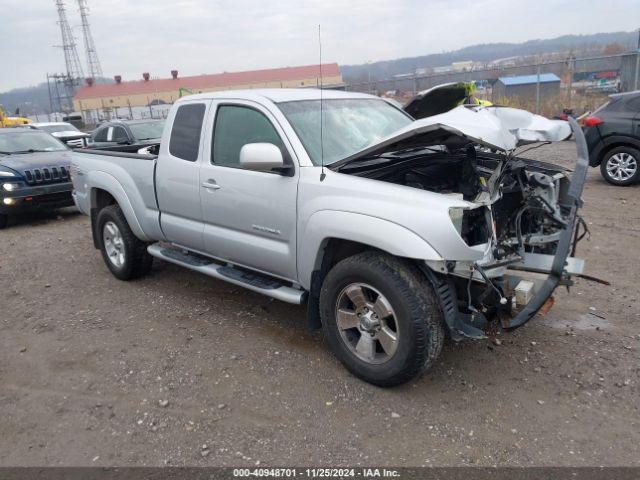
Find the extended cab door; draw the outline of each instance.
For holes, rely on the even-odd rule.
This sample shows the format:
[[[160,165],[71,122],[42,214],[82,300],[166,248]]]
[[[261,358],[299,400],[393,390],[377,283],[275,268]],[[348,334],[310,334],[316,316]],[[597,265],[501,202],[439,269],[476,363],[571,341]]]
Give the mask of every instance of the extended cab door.
[[[251,102],[237,101],[217,101],[212,104],[210,116],[215,116],[215,121],[206,123],[211,125],[208,144],[208,158],[203,158],[201,174],[201,201],[204,224],[204,249],[210,255],[291,280],[296,280],[296,207],[298,176],[297,165],[287,174],[272,172],[246,170],[239,166],[240,149],[246,144],[261,142],[272,143],[281,149],[286,162],[294,164],[292,150],[280,125],[266,108]]]
[[[178,108],[172,110],[167,122],[171,129],[170,134],[165,130],[157,162],[156,177],[156,190],[160,214],[160,225],[168,241],[196,250],[203,250],[203,227],[200,200],[200,169],[199,156],[203,149],[202,127],[211,100],[195,100],[187,102],[182,102]],[[168,142],[163,140],[169,138]]]

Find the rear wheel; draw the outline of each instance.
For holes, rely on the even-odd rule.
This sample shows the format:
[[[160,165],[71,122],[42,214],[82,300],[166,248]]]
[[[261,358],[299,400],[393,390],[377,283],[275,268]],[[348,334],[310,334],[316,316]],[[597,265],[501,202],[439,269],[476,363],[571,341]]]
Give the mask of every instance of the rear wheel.
[[[320,305],[324,335],[335,354],[348,370],[363,380],[381,386],[392,386],[406,382],[430,366],[440,353],[444,337],[441,314],[431,285],[415,267],[406,261],[379,252],[365,252],[346,259],[335,265],[324,280],[320,296]]]
[[[120,207],[116,205],[110,205],[101,210],[97,217],[97,225],[103,259],[113,275],[122,280],[128,280],[140,277],[148,273],[152,265],[153,258],[147,251],[147,243],[141,241],[132,232]]]
[[[615,148],[606,153],[600,166],[602,175],[606,181],[614,185],[621,186],[625,186],[633,184],[640,180],[640,151],[634,148],[625,146]]]

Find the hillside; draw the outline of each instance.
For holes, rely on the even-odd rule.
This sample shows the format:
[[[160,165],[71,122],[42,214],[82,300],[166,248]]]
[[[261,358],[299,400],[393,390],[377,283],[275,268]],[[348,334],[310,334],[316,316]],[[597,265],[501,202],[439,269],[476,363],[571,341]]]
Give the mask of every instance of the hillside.
[[[449,65],[453,62],[470,60],[481,62],[487,62],[507,57],[531,55],[573,51],[577,56],[602,53],[605,46],[612,44],[618,44],[626,50],[634,49],[637,42],[637,32],[614,32],[588,35],[567,35],[551,39],[541,40],[532,40],[521,43],[499,43],[475,45],[449,52],[413,57],[374,62],[370,64],[352,65],[341,65],[341,72],[346,82],[366,81],[370,72],[373,79],[389,78],[398,74],[412,73],[419,68],[442,66]]]
[[[26,87],[13,89],[7,92],[0,93],[0,103],[8,114],[13,114],[19,106],[22,115],[32,115],[38,113],[49,112],[49,97],[47,83],[43,82],[35,86]],[[100,78],[97,83],[110,82],[114,81],[110,79]]]
[[[635,49],[637,38],[637,32],[614,32],[588,35],[567,35],[547,40],[532,40],[520,43],[499,43],[475,45],[449,52],[375,62],[370,64],[352,65],[341,65],[341,72],[346,83],[353,82],[366,81],[369,75],[374,79],[384,79],[399,74],[411,73],[420,68],[432,67],[449,65],[453,62],[471,60],[481,62],[487,62],[507,57],[531,55],[573,51],[577,56],[593,54],[601,54],[606,45],[617,44],[625,50]],[[17,107],[21,108],[23,114],[30,115],[36,112],[40,113],[49,111],[49,100],[46,82],[35,86],[15,89],[0,94],[0,102],[7,112],[13,113]],[[99,80],[109,82],[111,78]]]

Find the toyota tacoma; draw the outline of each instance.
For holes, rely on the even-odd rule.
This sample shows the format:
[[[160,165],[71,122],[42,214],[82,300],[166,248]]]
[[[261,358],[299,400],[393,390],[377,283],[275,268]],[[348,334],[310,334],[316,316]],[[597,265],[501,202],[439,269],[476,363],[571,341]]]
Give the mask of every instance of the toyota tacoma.
[[[73,194],[77,207],[91,218],[94,247],[100,249],[107,267],[118,279],[127,280],[147,275],[155,257],[289,303],[306,304],[309,325],[321,329],[337,358],[356,376],[383,387],[404,383],[434,363],[447,336],[456,341],[514,329],[528,322],[542,308],[549,308],[553,290],[584,270],[584,261],[574,257],[577,241],[581,238],[579,210],[587,166],[587,154],[581,129],[562,121],[554,121],[520,110],[496,106],[460,105],[457,99],[438,98],[438,90],[424,92],[411,102],[410,114],[382,99],[365,94],[309,89],[276,89],[204,93],[183,98],[172,105],[156,155],[76,150],[72,164]],[[520,146],[536,142],[561,141],[573,130],[578,146],[577,162],[573,171],[518,156]]]

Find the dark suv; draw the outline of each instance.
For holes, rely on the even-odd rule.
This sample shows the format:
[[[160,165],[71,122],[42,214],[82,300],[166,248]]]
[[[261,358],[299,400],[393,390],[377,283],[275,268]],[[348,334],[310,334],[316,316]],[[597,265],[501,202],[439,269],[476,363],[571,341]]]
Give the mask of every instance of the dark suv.
[[[589,151],[589,164],[594,167],[599,165],[604,179],[613,185],[626,186],[638,182],[640,178],[640,91],[610,95],[609,101],[583,120],[583,128]]]
[[[92,133],[89,148],[126,152],[136,152],[140,149],[152,145],[159,144],[165,120],[116,120],[108,122],[102,124]]]
[[[71,150],[60,141],[44,131],[24,128],[1,128],[0,133],[0,229],[6,227],[8,216],[15,215],[34,210],[51,210],[73,205],[71,180],[70,176]]]

